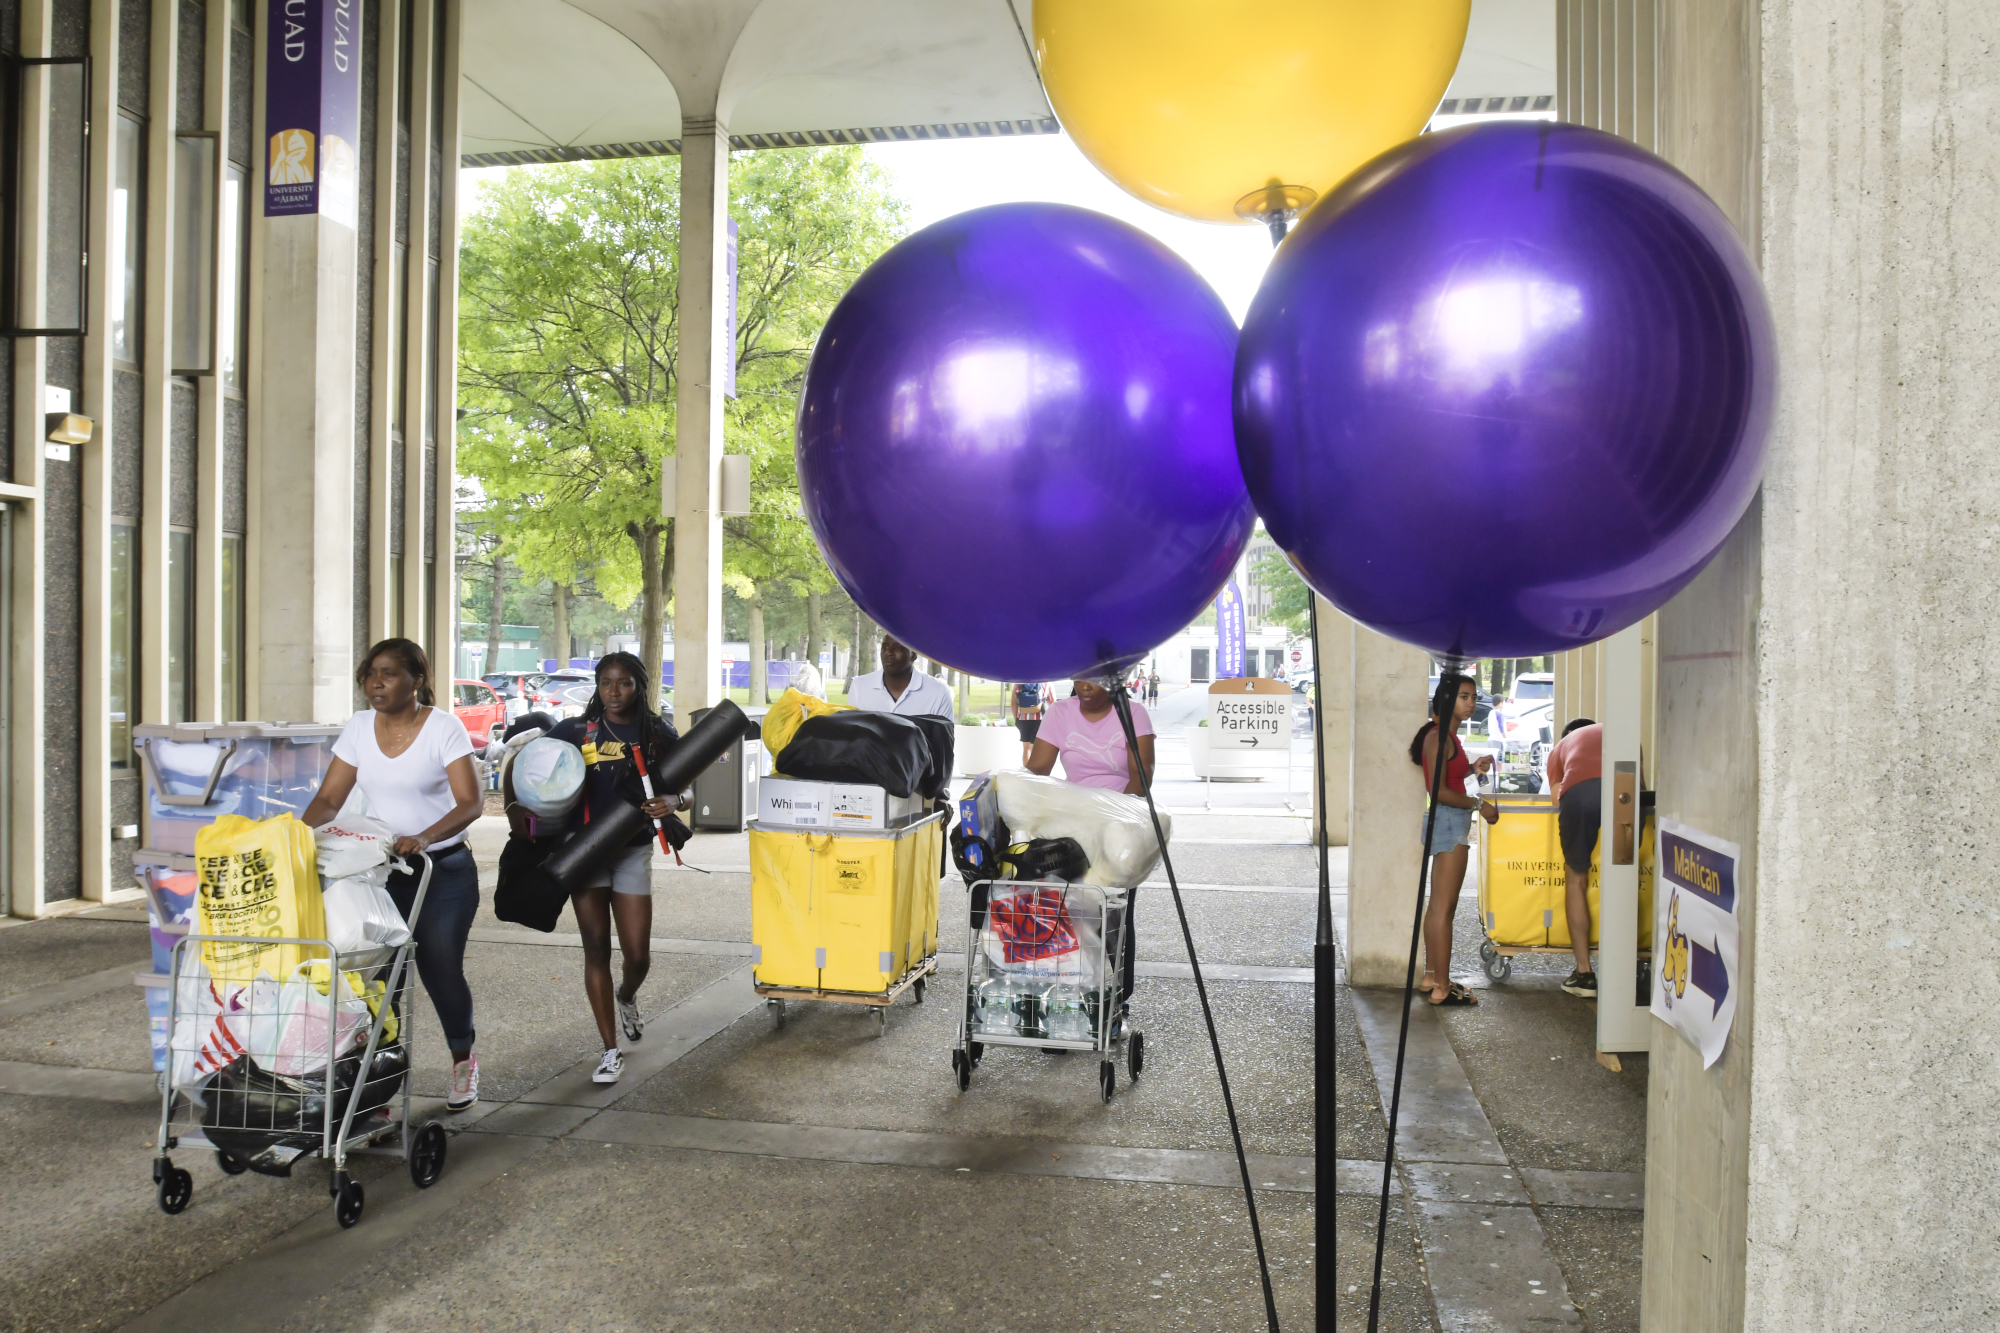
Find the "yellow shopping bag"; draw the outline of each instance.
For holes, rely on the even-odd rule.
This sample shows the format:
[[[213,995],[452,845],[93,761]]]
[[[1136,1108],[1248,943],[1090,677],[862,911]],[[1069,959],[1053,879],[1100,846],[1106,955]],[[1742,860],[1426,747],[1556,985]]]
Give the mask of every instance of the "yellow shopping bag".
[[[762,723],[762,739],[766,750],[774,758],[788,746],[799,726],[807,719],[841,711],[854,711],[850,706],[836,705],[789,687],[768,709]]]
[[[276,977],[289,977],[300,963],[325,954],[324,948],[264,943],[274,938],[324,938],[326,930],[311,830],[288,813],[259,821],[227,814],[197,831],[194,848],[198,874],[197,909],[199,933],[243,938],[205,941],[202,946],[202,958],[214,980],[247,984],[261,971]]]

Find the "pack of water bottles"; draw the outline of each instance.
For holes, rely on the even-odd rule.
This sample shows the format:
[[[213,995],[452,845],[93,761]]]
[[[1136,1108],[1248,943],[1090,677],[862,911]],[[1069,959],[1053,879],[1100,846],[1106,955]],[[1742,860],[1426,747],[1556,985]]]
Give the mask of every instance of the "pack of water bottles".
[[[951,1060],[961,1092],[966,1089],[988,1046],[1022,1046],[1097,1052],[1101,1097],[1109,1101],[1115,1088],[1115,1055],[1122,1047],[1132,1078],[1143,1068],[1143,1035],[1130,1027],[1121,999],[1125,933],[1130,927],[1130,891],[1049,878],[1034,880],[983,880],[972,885],[964,1008]]]
[[[1095,1045],[1105,1017],[1117,1014],[1117,953],[1107,946],[1107,925],[1114,936],[1122,925],[1125,895],[1086,885],[1046,880],[987,885],[984,921],[974,926],[976,943],[971,962],[972,1032],[978,1038],[1009,1037]]]

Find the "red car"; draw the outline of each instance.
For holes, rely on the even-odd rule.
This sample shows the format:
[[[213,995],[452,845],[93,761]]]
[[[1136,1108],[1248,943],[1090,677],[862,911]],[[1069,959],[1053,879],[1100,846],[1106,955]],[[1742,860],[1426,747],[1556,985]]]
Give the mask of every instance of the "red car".
[[[505,733],[506,711],[503,702],[490,686],[478,680],[454,680],[455,697],[454,714],[464,725],[473,744],[482,748]]]

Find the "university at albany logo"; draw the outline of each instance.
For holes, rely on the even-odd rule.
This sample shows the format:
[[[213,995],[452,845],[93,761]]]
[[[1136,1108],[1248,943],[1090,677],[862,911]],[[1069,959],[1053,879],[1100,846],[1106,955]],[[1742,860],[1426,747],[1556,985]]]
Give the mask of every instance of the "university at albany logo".
[[[270,141],[269,181],[274,185],[311,185],[314,180],[315,154],[315,136],[311,131],[300,129],[286,129],[273,134]]]

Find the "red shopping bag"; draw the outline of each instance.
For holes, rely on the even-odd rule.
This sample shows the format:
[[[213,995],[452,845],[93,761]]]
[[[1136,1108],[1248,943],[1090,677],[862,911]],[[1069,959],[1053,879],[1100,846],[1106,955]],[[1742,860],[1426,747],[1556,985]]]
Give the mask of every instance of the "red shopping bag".
[[[1004,961],[1008,963],[1033,962],[1076,951],[1080,945],[1067,911],[1065,887],[1047,887],[1023,890],[1005,897],[992,898],[989,908],[989,921],[994,937],[1001,943]]]

